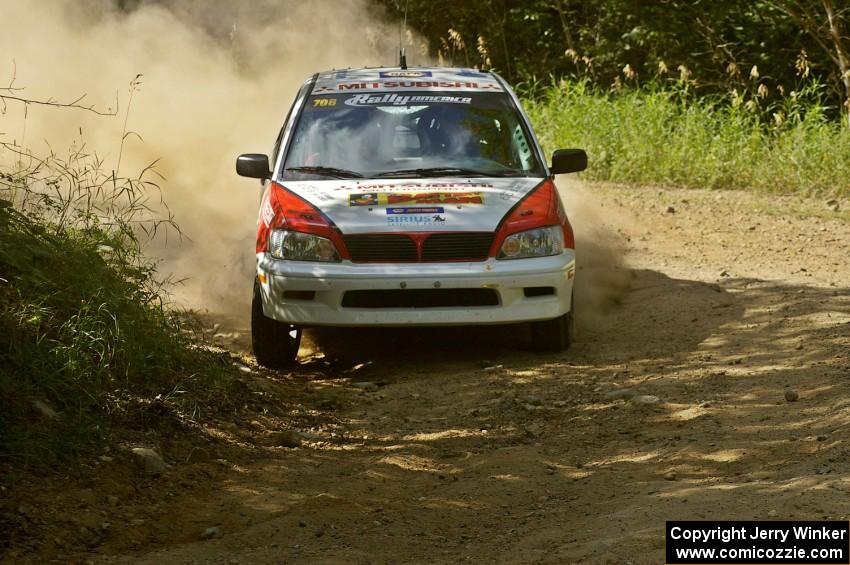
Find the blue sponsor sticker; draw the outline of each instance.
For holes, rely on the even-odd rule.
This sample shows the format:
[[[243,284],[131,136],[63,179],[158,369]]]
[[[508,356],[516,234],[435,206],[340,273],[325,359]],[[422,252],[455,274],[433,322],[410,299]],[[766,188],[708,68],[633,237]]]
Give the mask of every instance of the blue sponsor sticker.
[[[386,211],[388,215],[395,215],[426,214],[444,214],[444,207],[395,207],[393,208],[387,208]]]
[[[439,214],[435,214],[431,215],[406,215],[388,216],[387,221],[388,225],[409,226],[420,226],[427,225],[444,224],[446,221],[446,217]]]
[[[432,77],[432,71],[404,70],[395,70],[393,71],[380,71],[379,74],[380,78],[413,78]]]

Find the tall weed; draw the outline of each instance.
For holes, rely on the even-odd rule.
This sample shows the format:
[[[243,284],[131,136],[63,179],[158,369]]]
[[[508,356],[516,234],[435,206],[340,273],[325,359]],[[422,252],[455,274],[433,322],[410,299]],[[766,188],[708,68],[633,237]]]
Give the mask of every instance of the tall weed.
[[[87,450],[102,439],[111,422],[136,420],[152,407],[177,419],[198,416],[199,406],[212,399],[218,404],[227,399],[226,366],[217,355],[201,347],[166,303],[164,283],[156,275],[155,264],[142,254],[141,241],[163,229],[180,233],[159,197],[152,165],[133,178],[122,178],[104,168],[100,159],[78,147],[65,156],[37,156],[15,145],[0,144],[0,232],[0,460],[46,460]],[[38,400],[54,407],[60,416],[52,420],[33,408]]]
[[[762,107],[758,93],[730,93],[725,96],[694,97],[683,83],[651,83],[639,87],[602,90],[586,80],[560,80],[547,85],[530,85],[523,89],[524,104],[547,151],[562,147],[582,147],[589,152],[589,166],[584,178],[618,182],[718,189],[749,189],[807,195],[850,195],[850,133],[840,122],[828,120],[819,85],[811,84],[766,107]]]

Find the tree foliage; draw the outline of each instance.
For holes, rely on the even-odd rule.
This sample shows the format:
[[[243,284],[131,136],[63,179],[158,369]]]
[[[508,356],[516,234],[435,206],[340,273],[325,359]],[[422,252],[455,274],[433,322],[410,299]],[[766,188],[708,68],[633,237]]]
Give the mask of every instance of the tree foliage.
[[[850,94],[850,87],[845,88],[846,70],[839,66],[839,52],[850,43],[842,34],[849,8],[829,0],[596,0],[481,0],[474,2],[443,0],[375,0],[400,18],[407,3],[407,23],[427,39],[429,54],[450,64],[495,68],[514,84],[554,76],[578,75],[606,88],[630,81],[639,83],[668,74],[687,74],[701,93],[726,92],[736,88],[765,85],[766,96],[794,90],[805,77],[828,86],[827,96],[836,109]],[[830,24],[828,7],[831,11],[834,26]]]

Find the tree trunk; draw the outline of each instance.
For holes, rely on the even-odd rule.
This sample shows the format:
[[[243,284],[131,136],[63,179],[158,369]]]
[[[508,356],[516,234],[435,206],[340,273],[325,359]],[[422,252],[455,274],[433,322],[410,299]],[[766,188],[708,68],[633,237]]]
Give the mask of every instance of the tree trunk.
[[[509,82],[512,82],[512,75],[510,59],[510,54],[509,50],[505,31],[506,17],[506,12],[504,9],[500,24],[501,37],[503,46],[505,60],[508,77]]]
[[[575,45],[565,14],[562,0],[558,0],[555,5],[555,8],[558,13],[565,38],[567,49],[575,51]]]
[[[850,64],[848,54],[845,48],[841,31],[841,21],[835,14],[832,0],[821,0],[826,13],[829,26],[829,33],[835,48],[836,56],[840,74],[840,79],[844,86],[845,91],[844,95],[845,105],[844,111],[846,115],[848,128],[850,125],[850,107],[847,106],[850,101]]]

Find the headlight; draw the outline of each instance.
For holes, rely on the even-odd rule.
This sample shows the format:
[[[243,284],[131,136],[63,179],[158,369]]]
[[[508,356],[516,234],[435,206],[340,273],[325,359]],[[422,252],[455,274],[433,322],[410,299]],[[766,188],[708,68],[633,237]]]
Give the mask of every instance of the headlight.
[[[334,245],[329,239],[315,235],[285,230],[272,230],[269,239],[269,250],[272,256],[279,259],[302,261],[339,262],[340,258]]]
[[[550,226],[525,231],[513,234],[505,238],[497,258],[502,259],[514,259],[557,255],[563,252],[564,247],[563,228],[559,226]]]

